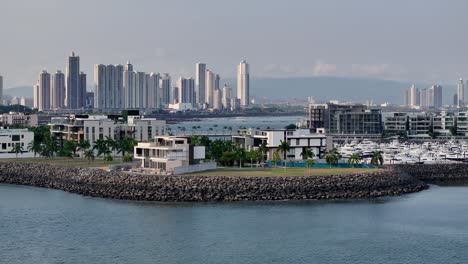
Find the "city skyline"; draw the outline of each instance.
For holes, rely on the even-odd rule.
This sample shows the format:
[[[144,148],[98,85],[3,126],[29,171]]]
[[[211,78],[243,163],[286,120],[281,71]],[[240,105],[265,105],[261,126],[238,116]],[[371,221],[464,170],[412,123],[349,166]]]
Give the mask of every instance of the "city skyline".
[[[195,109],[231,110],[240,107],[247,107],[250,103],[250,83],[249,66],[244,59],[238,66],[238,88],[242,92],[238,93],[236,98],[232,98],[232,90],[227,88],[227,82],[224,88],[220,87],[221,76],[207,68],[205,63],[195,63],[195,79],[192,75],[175,78],[169,73],[150,73],[134,70],[133,64],[128,61],[125,66],[118,64],[94,64],[94,85],[93,90],[94,108],[101,110],[140,109],[150,110],[174,107],[180,110]],[[54,101],[52,95],[50,100]]]
[[[142,1],[138,6],[122,1],[83,1],[70,12],[68,4],[49,0],[38,2],[30,1],[6,1],[2,2],[4,13],[0,19],[0,25],[8,25],[8,21],[16,21],[14,28],[1,27],[2,42],[0,72],[7,77],[5,88],[32,84],[38,69],[48,68],[52,71],[63,66],[63,54],[68,54],[70,50],[80,51],[83,72],[92,72],[94,63],[102,61],[113,62],[130,60],[146,69],[157,69],[161,72],[171,72],[175,76],[185,76],[192,71],[191,65],[198,61],[209,61],[221,76],[235,79],[236,71],[229,66],[238,62],[238,58],[247,58],[255,67],[253,77],[347,76],[448,84],[468,73],[467,52],[460,43],[466,43],[466,34],[460,34],[458,28],[466,23],[464,11],[468,6],[465,1],[454,1],[446,2],[434,0],[397,1],[378,3],[368,0],[362,0],[345,3],[341,1],[313,1],[297,0],[292,4],[274,0],[249,2],[250,9],[241,9],[246,0],[224,4],[220,12],[214,12],[216,1],[200,1],[196,3],[175,1]],[[157,29],[157,34],[145,34],[146,30],[156,25],[166,25]],[[170,24],[166,23],[175,12],[180,12],[179,19]],[[201,28],[210,23],[212,30],[196,31],[192,28]],[[62,36],[58,41],[48,41],[48,36]],[[160,10],[160,16],[151,16],[151,10]],[[186,39],[191,39],[192,46],[185,46]],[[211,41],[214,31],[219,41]],[[85,21],[77,14],[88,14]],[[121,31],[129,35],[125,38],[120,37]],[[120,21],[121,16],[132,23]],[[104,12],[111,6],[113,13]],[[434,15],[445,19],[433,19]]]

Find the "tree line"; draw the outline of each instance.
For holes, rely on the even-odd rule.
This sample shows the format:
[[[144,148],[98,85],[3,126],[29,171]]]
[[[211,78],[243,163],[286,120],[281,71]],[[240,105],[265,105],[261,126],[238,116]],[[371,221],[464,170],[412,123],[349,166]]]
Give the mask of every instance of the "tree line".
[[[256,150],[246,150],[238,146],[234,145],[231,141],[227,141],[219,139],[215,140],[211,140],[206,136],[194,136],[192,139],[192,144],[200,146],[205,146],[206,155],[206,159],[215,161],[219,164],[225,166],[232,166],[237,165],[242,167],[246,161],[249,161],[251,165],[260,162],[263,164],[267,159],[268,148],[266,142],[263,142]],[[287,141],[281,141],[277,148],[272,154],[271,161],[275,166],[283,161],[283,166],[287,166],[288,159],[287,154],[291,148]],[[326,162],[330,167],[338,165],[339,160],[341,160],[342,156],[337,149],[332,149],[325,153],[324,157]],[[302,160],[306,163],[307,167],[312,167],[315,163],[314,159],[316,155],[310,148],[303,148],[301,154]],[[373,151],[370,163],[374,165],[383,165],[383,160],[382,151]],[[362,162],[362,157],[359,153],[355,153],[348,159],[348,163],[354,167]]]
[[[34,134],[34,140],[27,145],[28,151],[35,153],[34,156],[40,155],[47,158],[54,157],[67,157],[72,158],[81,156],[85,158],[89,161],[93,161],[97,157],[103,156],[103,160],[111,162],[114,158],[112,154],[113,152],[121,154],[123,162],[131,162],[133,158],[131,154],[135,145],[137,144],[136,140],[132,138],[123,138],[114,140],[109,137],[99,139],[94,142],[94,146],[87,140],[81,140],[78,142],[71,140],[62,141],[61,139],[54,139],[50,132],[49,127],[45,126],[40,126],[30,129]],[[20,146],[16,145],[14,148],[14,152],[18,154],[25,150]]]

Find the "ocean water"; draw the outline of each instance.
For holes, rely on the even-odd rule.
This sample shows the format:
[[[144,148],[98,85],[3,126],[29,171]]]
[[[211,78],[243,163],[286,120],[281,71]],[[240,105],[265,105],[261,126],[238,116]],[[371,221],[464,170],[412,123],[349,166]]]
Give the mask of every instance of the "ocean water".
[[[309,201],[289,202],[195,203],[165,203],[121,201],[87,197],[55,190],[22,186],[0,185],[0,263],[33,263],[37,264],[62,263],[282,263],[405,263],[468,263],[468,187],[443,187],[433,186],[430,190],[400,197],[365,200],[325,202]]]

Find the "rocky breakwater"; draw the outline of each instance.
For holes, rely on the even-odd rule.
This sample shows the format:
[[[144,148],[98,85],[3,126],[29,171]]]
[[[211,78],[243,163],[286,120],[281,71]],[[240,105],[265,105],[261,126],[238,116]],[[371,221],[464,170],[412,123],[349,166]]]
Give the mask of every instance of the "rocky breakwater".
[[[412,165],[395,165],[394,169],[403,173],[405,173],[415,178],[428,183],[468,183],[468,163],[451,163],[449,164],[434,164]]]
[[[63,190],[68,192],[97,197],[133,200],[164,201],[233,201],[258,200],[341,199],[364,198],[399,195],[423,190],[427,188],[426,184],[412,177],[402,176],[391,169],[380,170],[367,173],[335,176],[285,177],[241,177],[213,176],[172,176],[136,175],[119,172],[108,172],[96,169],[65,168],[41,164],[29,164],[10,162],[0,163],[0,183],[36,186]]]

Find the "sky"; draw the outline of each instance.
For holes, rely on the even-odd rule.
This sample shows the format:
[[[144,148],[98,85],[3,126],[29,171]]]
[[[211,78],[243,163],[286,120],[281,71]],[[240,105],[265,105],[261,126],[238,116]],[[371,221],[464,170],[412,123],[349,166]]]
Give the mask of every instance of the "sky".
[[[88,84],[92,84],[93,64],[123,64],[130,61],[138,71],[171,73],[174,80],[180,76],[195,76],[195,62],[206,62],[211,70],[226,78],[236,77],[236,64],[245,59],[250,63],[252,77],[284,77],[333,76],[358,77],[433,83],[453,84],[461,77],[468,78],[468,35],[466,31],[468,24],[468,1],[462,0],[319,0],[131,0],[2,0],[0,7],[0,75],[4,76],[4,87],[32,85],[40,71],[44,69],[49,71],[64,70],[67,57],[73,49],[80,57],[82,68],[88,75]]]

